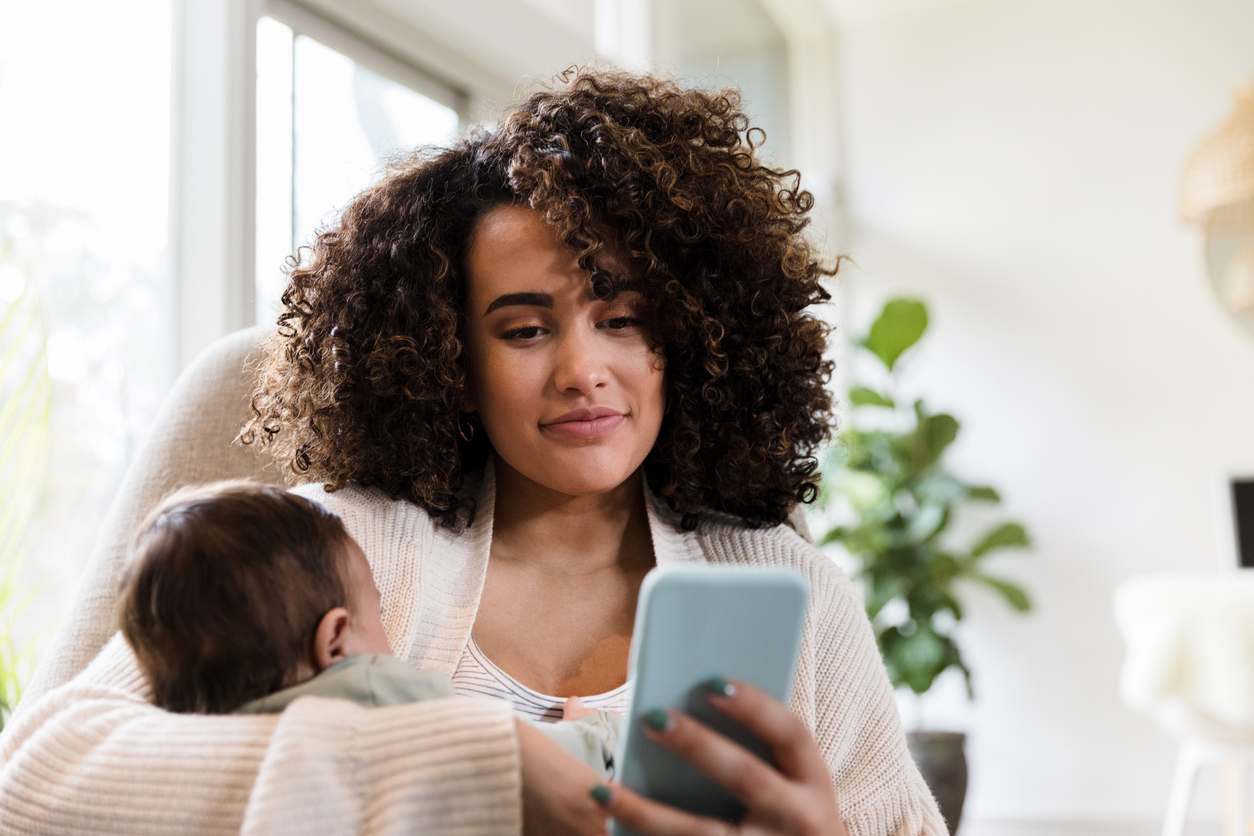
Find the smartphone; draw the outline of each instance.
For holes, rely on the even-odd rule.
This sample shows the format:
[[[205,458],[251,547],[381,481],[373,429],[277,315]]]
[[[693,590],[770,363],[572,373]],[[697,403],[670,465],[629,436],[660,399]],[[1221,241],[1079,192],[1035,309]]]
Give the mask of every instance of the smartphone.
[[[677,709],[697,719],[770,762],[768,746],[707,702],[705,683],[715,677],[746,680],[786,704],[792,685],[809,596],[808,583],[799,572],[776,568],[701,566],[658,567],[648,573],[641,588],[629,658],[629,676],[634,685],[617,759],[620,783],[643,796],[693,813],[738,822],[746,813],[744,806],[727,791],[690,764],[647,738],[641,730],[642,718],[654,709]],[[616,836],[633,836],[632,832],[614,822],[611,832]]]

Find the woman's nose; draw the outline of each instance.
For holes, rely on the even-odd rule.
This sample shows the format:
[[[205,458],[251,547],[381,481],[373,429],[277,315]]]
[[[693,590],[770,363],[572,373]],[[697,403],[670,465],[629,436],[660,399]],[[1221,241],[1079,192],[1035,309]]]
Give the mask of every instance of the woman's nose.
[[[555,357],[554,382],[560,392],[587,394],[607,384],[609,378],[605,358],[594,334],[578,328],[567,332],[560,341]]]

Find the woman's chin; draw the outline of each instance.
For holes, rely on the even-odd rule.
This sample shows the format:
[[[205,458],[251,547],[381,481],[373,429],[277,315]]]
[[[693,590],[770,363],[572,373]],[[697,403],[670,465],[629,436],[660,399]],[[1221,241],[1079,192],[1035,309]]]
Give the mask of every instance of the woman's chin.
[[[590,497],[606,494],[622,487],[625,483],[632,482],[639,469],[639,463],[634,461],[617,461],[617,456],[607,457],[587,454],[586,449],[583,455],[554,455],[534,462],[532,467],[517,467],[505,462],[505,466],[533,483],[556,493],[572,497]],[[498,473],[502,464],[498,455]]]
[[[634,468],[623,471],[617,470],[609,471],[573,473],[567,472],[553,472],[544,475],[550,477],[533,480],[557,493],[573,497],[590,497],[607,494],[620,488],[632,479],[636,471]]]

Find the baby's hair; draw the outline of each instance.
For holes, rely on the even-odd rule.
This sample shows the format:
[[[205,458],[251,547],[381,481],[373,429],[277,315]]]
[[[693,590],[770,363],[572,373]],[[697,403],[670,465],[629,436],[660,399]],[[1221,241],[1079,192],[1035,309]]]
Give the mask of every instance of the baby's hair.
[[[228,713],[248,702],[287,686],[303,660],[310,658],[314,634],[324,613],[347,603],[344,556],[348,536],[339,517],[320,505],[279,487],[244,481],[229,481],[180,490],[161,502],[140,526],[122,579],[118,609],[120,627],[153,689],[154,704],[175,712]]]

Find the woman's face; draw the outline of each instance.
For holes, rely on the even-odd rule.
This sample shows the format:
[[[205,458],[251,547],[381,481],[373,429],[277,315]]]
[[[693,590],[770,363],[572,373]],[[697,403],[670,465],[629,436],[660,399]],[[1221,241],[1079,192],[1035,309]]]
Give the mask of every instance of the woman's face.
[[[594,298],[589,274],[578,266],[576,256],[537,212],[524,207],[504,206],[491,209],[479,222],[468,256],[467,340],[471,402],[500,460],[519,475],[559,493],[575,496],[603,493],[624,483],[641,465],[658,437],[664,409],[664,374],[640,318],[640,294],[626,291],[610,301]]]

